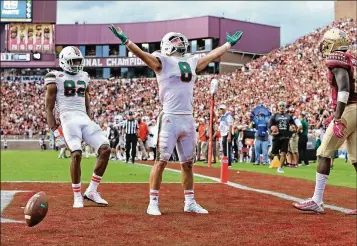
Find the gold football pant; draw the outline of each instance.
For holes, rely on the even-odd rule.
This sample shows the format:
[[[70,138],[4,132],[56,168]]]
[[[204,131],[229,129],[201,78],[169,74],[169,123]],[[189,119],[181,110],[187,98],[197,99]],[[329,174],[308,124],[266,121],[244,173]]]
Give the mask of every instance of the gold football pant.
[[[339,149],[346,140],[347,151],[348,153],[348,158],[351,163],[356,163],[357,161],[356,157],[357,137],[357,104],[350,104],[346,106],[344,112],[341,118],[342,122],[347,125],[347,127],[344,132],[345,133],[344,137],[340,139],[336,137],[333,133],[333,128],[334,122],[333,124],[333,120],[328,127],[322,141],[321,145],[317,151],[317,156],[325,157],[330,158],[334,155],[335,151]]]

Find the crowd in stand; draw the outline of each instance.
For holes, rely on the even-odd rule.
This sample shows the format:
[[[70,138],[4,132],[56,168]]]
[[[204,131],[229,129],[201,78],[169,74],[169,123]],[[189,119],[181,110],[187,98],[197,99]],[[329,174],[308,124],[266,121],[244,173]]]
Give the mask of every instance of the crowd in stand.
[[[223,102],[232,114],[237,125],[249,125],[250,121],[249,116],[252,109],[259,104],[263,104],[273,112],[277,111],[277,102],[282,101],[295,107],[297,114],[304,112],[312,128],[317,124],[324,110],[329,110],[330,96],[330,89],[327,82],[326,71],[322,58],[319,53],[319,41],[326,30],[332,26],[340,28],[347,32],[355,49],[357,45],[356,36],[356,21],[345,19],[316,30],[300,38],[294,43],[273,51],[265,56],[247,63],[244,67],[231,74],[211,75],[199,76],[195,86],[195,96],[194,113],[197,120],[201,118],[207,119],[209,115],[209,90],[210,82],[214,77],[219,80],[219,89],[216,97],[218,106]],[[158,96],[158,88],[156,79],[139,78],[131,79],[90,80],[91,93],[91,110],[95,121],[105,128],[108,122],[112,122],[116,114],[125,114],[130,110],[141,116],[147,116],[153,120],[157,117],[161,109]],[[47,127],[44,103],[44,88],[42,83],[22,83],[10,82],[1,84],[1,133],[5,135],[23,135],[32,136],[36,134],[44,135]],[[355,52],[352,47],[351,51]]]

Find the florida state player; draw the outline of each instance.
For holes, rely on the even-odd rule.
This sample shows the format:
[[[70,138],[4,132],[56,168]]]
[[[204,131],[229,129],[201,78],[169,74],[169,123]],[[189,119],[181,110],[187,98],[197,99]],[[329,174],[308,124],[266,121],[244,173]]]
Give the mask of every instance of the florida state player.
[[[320,147],[317,151],[318,161],[318,165],[317,169],[315,191],[312,198],[300,203],[294,203],[293,206],[299,210],[312,211],[319,213],[324,213],[323,200],[323,195],[330,171],[331,159],[335,151],[339,149],[342,144],[346,141],[347,145],[348,156],[350,161],[357,171],[356,147],[357,135],[357,80],[356,82],[357,60],[347,52],[349,45],[349,40],[346,33],[336,28],[332,28],[325,33],[321,45],[321,51],[326,58],[326,64],[328,68],[328,80],[332,89],[332,98],[335,110],[334,117],[327,129]],[[356,214],[356,210],[352,210],[349,214]]]

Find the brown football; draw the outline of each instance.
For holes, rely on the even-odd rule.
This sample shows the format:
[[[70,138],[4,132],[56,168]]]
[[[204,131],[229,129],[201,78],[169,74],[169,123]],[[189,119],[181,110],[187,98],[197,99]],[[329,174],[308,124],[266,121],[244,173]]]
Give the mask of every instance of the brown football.
[[[24,210],[24,212],[26,223],[29,227],[33,227],[34,226],[41,222],[45,217],[47,213],[48,209],[48,200],[47,195],[43,192],[41,191],[32,196],[29,201],[28,201]]]

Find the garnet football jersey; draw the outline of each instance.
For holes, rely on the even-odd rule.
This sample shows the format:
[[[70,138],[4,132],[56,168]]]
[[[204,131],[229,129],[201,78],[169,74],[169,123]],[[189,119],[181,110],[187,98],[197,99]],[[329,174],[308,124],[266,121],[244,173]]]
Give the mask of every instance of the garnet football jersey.
[[[333,68],[343,68],[347,70],[349,75],[349,79],[350,87],[349,96],[347,104],[357,103],[357,80],[356,82],[357,60],[353,56],[347,53],[337,51],[332,53],[328,56],[326,60],[326,64],[329,69],[328,74],[328,81],[331,87],[332,91],[332,99],[333,107],[335,108],[337,104],[337,100],[338,88],[336,81],[335,75],[332,71]]]

